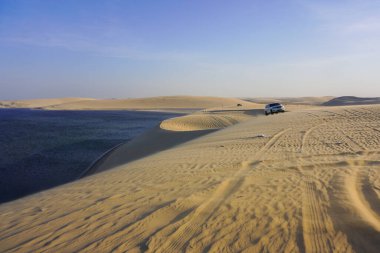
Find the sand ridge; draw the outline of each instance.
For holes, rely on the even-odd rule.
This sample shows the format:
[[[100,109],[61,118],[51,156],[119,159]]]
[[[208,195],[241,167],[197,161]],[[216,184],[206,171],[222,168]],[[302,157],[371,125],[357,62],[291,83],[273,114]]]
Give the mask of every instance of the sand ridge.
[[[243,116],[225,115],[200,114],[199,114],[194,114],[190,115],[174,118],[162,121],[160,125],[162,129],[174,131],[194,131],[210,129],[219,129],[234,125],[248,118]]]
[[[51,98],[53,99],[48,98],[46,99],[38,99],[24,100],[4,101],[0,101],[0,108],[42,108],[55,106],[62,105],[68,103],[76,103],[82,101],[90,101],[95,99],[89,98]]]
[[[164,96],[160,97],[137,98],[125,99],[96,99],[74,98],[50,99],[23,100],[17,101],[0,101],[0,107],[19,108],[37,108],[51,110],[165,110],[188,109],[198,110],[207,108],[218,107],[232,107],[238,104],[245,105],[252,105],[253,103],[235,98],[209,97],[196,96]]]
[[[258,116],[264,116],[262,108],[258,109],[256,105],[242,107],[233,106],[226,108],[211,108],[196,112],[192,114],[173,118],[163,121],[153,129],[135,138],[131,141],[114,148],[96,161],[91,167],[82,174],[82,177],[92,174],[111,169],[130,162],[179,145],[221,129],[231,126]]]
[[[376,104],[380,104],[380,98],[378,97],[371,97],[367,98],[351,96],[343,96],[341,97],[337,97],[328,101],[325,102],[321,105],[330,106],[340,106],[359,105],[365,105]]]
[[[379,213],[380,207],[380,106],[358,106],[354,107],[327,108],[297,111],[265,117],[255,117],[217,131],[212,132],[168,149],[69,184],[12,202],[0,205],[0,250],[8,252],[112,252],[287,252],[377,252],[380,247]]]
[[[225,116],[203,115],[190,115],[166,120],[159,125],[163,129],[175,131],[193,131],[209,129],[218,129],[227,127],[235,124],[239,122],[239,120],[232,117]]]
[[[244,98],[244,100],[249,101],[255,103],[263,104],[274,103],[281,103],[295,105],[312,105],[317,106],[327,102],[335,98],[331,96],[323,96],[321,97],[272,97],[268,97],[248,98]]]

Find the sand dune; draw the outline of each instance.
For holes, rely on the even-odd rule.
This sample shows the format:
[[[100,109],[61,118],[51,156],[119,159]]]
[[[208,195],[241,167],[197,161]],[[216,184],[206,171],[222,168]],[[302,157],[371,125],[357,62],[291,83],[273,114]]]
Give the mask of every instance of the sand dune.
[[[239,122],[239,120],[232,117],[227,116],[213,115],[207,115],[201,114],[203,115],[190,115],[166,120],[161,123],[160,126],[162,129],[174,131],[193,131],[209,129],[218,129],[227,127],[235,124]]]
[[[236,107],[237,104],[248,105],[252,105],[252,103],[238,99],[232,98],[185,96],[170,96],[166,97],[156,97],[132,99],[95,99],[73,98],[51,99],[26,100],[14,101],[0,101],[0,107],[11,107],[15,108],[19,107],[26,108],[39,108],[53,110],[123,110],[127,109],[134,110],[162,110],[185,109],[191,109],[196,110],[215,107]]]
[[[324,103],[323,104],[323,105],[328,106],[337,106],[356,105],[363,105],[376,104],[380,104],[380,97],[364,98],[352,96],[344,96],[342,97],[338,97],[330,100]]]
[[[116,168],[90,176],[69,184],[0,206],[0,250],[6,252],[183,252],[378,252],[380,242],[380,106],[358,106],[305,110],[265,117],[255,117],[217,131],[212,131],[191,140],[126,164],[117,164]],[[177,135],[200,132],[196,131],[187,132],[173,131]],[[116,156],[123,157],[122,151]],[[160,146],[160,138],[155,144]],[[139,148],[145,149],[141,142]],[[149,139],[154,140],[154,133]]]
[[[165,120],[159,125],[162,129],[174,131],[193,131],[211,129],[219,129],[234,125],[248,118],[243,116],[225,115],[201,114],[197,114],[193,115],[189,115]]]
[[[68,103],[75,103],[81,101],[88,101],[93,100],[95,99],[87,98],[55,98],[51,99],[42,99],[24,100],[4,101],[0,101],[0,108],[42,108],[52,106],[60,105]]]
[[[76,102],[72,103],[67,103],[60,105],[48,107],[45,109],[63,109],[65,110],[70,109],[74,110],[83,109],[95,109],[99,110],[108,109],[149,109],[153,110],[172,109],[200,109],[221,106],[236,106],[238,103],[243,104],[249,104],[249,102],[245,102],[241,100],[233,98],[204,97],[182,96],[174,96],[172,97],[158,97],[135,99],[117,99],[103,100],[81,101]]]
[[[108,152],[102,157],[97,160],[90,168],[81,175],[81,178],[93,174],[112,169],[114,168],[145,157],[157,153],[200,137],[216,130],[214,129],[209,129],[201,131],[191,131],[187,132],[179,131],[168,131],[157,126],[153,129],[141,135],[126,143],[116,147]]]
[[[329,101],[335,97],[328,96],[324,96],[322,97],[285,97],[281,98],[275,97],[277,98],[264,98],[266,97],[260,98],[244,98],[244,100],[249,101],[255,103],[265,104],[277,102],[277,103],[281,103],[295,105],[321,105],[326,102]]]
[[[254,116],[263,115],[263,109],[252,109],[250,108],[238,109],[234,108],[224,109],[209,109],[198,112],[194,114],[178,117],[163,121],[160,125],[142,135],[137,137],[131,141],[116,147],[102,157],[81,176],[85,176],[114,168],[118,166],[144,157],[176,146],[223,128],[248,120]]]

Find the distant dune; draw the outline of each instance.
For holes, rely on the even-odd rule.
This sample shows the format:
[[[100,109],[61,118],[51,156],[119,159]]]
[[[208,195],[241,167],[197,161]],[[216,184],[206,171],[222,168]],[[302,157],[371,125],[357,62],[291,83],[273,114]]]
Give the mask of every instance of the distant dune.
[[[335,97],[329,96],[325,96],[321,97],[280,97],[272,98],[268,97],[260,98],[243,98],[243,100],[249,101],[251,102],[265,104],[277,102],[277,103],[281,103],[295,105],[320,105],[334,98]]]
[[[17,108],[36,108],[54,110],[122,110],[126,109],[137,110],[157,110],[180,109],[202,109],[214,107],[233,107],[238,104],[245,105],[250,105],[253,103],[234,98],[209,97],[195,96],[164,96],[162,97],[139,98],[133,99],[97,99],[75,98],[49,99],[28,100],[12,101],[0,101],[0,107]]]
[[[365,98],[352,96],[341,96],[343,97],[338,97],[324,103],[323,104],[323,105],[328,106],[336,106],[353,105],[380,104],[380,97]]]
[[[0,108],[42,108],[60,105],[62,105],[66,103],[75,103],[81,101],[87,101],[94,100],[96,99],[88,98],[51,98],[47,99],[39,99],[23,100],[19,100],[5,101],[7,100],[0,101]]]

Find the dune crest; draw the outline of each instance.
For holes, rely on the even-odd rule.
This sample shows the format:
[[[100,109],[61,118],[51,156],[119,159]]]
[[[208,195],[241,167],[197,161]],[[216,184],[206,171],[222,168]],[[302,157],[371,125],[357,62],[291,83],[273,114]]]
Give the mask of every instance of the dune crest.
[[[380,98],[378,97],[373,97],[367,98],[351,96],[344,96],[340,97],[334,98],[322,104],[325,106],[339,106],[358,105],[363,105],[380,104]]]
[[[164,96],[160,97],[137,98],[125,99],[107,99],[73,98],[49,99],[22,100],[12,101],[0,101],[0,107],[13,108],[35,108],[51,110],[164,110],[187,109],[193,109],[193,111],[207,108],[218,107],[227,107],[236,106],[237,104],[246,105],[253,105],[254,103],[235,98],[212,97],[192,96]]]
[[[162,129],[174,131],[194,131],[214,129],[219,129],[227,127],[238,123],[248,118],[243,116],[223,115],[201,114],[194,114],[190,115],[168,119],[163,121],[160,125]]]
[[[94,100],[96,99],[88,98],[48,98],[46,99],[38,99],[24,100],[4,101],[0,101],[0,108],[38,108],[42,109],[43,108],[61,105],[69,103],[76,103],[82,101],[89,101]]]
[[[264,98],[266,97],[250,98],[244,98],[244,100],[256,103],[264,104],[273,103],[280,103],[296,105],[311,105],[318,106],[335,98],[331,96],[324,96],[322,97],[272,97]]]

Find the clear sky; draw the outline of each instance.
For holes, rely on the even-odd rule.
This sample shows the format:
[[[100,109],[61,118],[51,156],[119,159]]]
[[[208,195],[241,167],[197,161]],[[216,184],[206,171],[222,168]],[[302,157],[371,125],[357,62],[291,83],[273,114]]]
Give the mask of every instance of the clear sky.
[[[197,1],[183,0],[51,0],[40,1],[32,0],[0,0],[0,99],[16,99],[58,97],[80,97],[119,98],[170,95],[203,95],[236,97],[350,95],[365,96],[380,96],[380,1],[376,0],[289,0],[247,1],[201,0]]]

